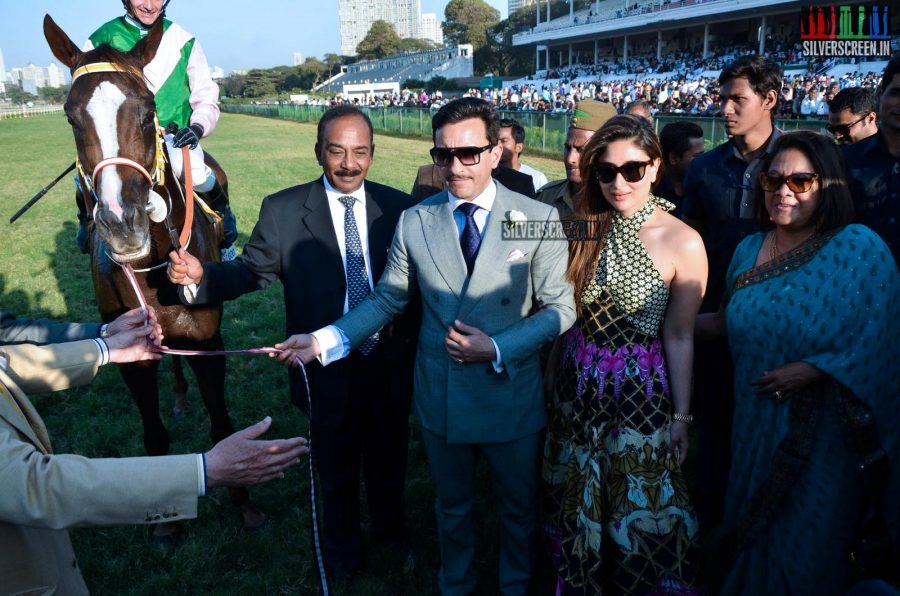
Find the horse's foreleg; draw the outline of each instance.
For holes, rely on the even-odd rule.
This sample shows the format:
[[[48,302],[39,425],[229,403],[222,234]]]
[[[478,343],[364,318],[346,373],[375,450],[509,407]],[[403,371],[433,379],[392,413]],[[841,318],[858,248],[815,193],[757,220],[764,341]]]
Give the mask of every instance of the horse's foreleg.
[[[183,371],[182,356],[172,356],[174,380],[173,390],[175,395],[175,403],[173,409],[173,416],[179,418],[185,415],[190,408],[190,404],[187,398],[188,385]]]
[[[225,356],[214,356],[213,357],[189,358],[188,361],[197,379],[199,389],[210,418],[210,434],[214,443],[234,433],[234,428],[229,417],[224,393],[225,389]],[[230,498],[233,504],[238,507],[242,515],[244,528],[250,530],[260,528],[266,521],[267,517],[250,503],[249,492],[244,488],[229,488]],[[222,343],[221,338],[217,337],[204,345],[204,349],[221,349]]]
[[[159,415],[159,401],[157,375],[158,361],[145,361],[135,363],[119,365],[120,372],[134,399],[140,413],[143,425],[143,440],[146,453],[151,456],[164,455],[169,452],[169,435]]]

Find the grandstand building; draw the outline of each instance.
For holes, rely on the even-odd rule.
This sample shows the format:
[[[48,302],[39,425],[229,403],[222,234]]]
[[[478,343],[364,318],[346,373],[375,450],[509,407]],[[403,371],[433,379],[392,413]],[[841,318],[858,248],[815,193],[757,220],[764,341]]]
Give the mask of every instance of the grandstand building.
[[[536,0],[535,5],[535,26],[512,37],[514,46],[535,47],[535,72],[540,75],[554,69],[583,65],[628,65],[630,60],[641,58],[657,61],[672,55],[690,55],[703,60],[730,48],[749,49],[764,55],[775,46],[794,45],[799,39],[801,8],[810,4],[799,0],[595,0],[582,9],[575,10],[575,2],[569,2],[569,15],[550,20],[549,0]],[[891,31],[898,32],[896,11],[891,12]],[[839,2],[817,2],[816,5],[840,6]]]
[[[361,98],[399,92],[403,82],[410,79],[428,81],[437,76],[448,79],[469,78],[474,75],[473,48],[468,44],[462,44],[454,48],[443,48],[388,57],[382,59],[362,61],[342,67],[342,72],[313,90],[324,93],[341,93],[346,99]]]
[[[356,56],[356,47],[365,36],[375,21],[382,20],[392,24],[398,35],[402,38],[419,38],[419,25],[421,9],[420,0],[339,0],[338,8],[341,43],[341,55]]]

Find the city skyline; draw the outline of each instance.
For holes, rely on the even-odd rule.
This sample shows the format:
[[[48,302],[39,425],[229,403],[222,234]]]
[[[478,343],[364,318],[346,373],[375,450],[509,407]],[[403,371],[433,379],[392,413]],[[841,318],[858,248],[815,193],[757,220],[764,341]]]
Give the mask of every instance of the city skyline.
[[[337,2],[332,3],[323,11],[321,4],[312,0],[258,0],[251,10],[223,10],[221,3],[210,0],[192,0],[188,2],[173,3],[170,7],[168,17],[181,25],[200,41],[211,67],[220,66],[227,75],[236,69],[269,68],[292,64],[294,51],[308,57],[322,58],[328,53],[341,53]],[[40,0],[33,2],[4,2],[0,8],[0,45],[4,53],[6,67],[57,63],[43,37],[42,22],[45,13],[49,13],[77,45],[81,46],[90,34],[105,21],[122,14],[120,3],[114,2],[91,5],[103,7],[92,11],[77,3],[62,3],[51,0]],[[422,13],[435,13],[441,21],[448,0],[419,0]],[[485,0],[506,18],[508,0]]]

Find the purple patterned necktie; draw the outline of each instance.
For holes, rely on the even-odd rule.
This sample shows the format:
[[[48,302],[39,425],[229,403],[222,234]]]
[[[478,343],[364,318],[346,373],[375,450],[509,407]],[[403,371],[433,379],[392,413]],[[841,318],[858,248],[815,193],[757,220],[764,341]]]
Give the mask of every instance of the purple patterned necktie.
[[[460,244],[463,256],[467,266],[468,274],[471,275],[474,267],[475,262],[481,241],[481,237],[474,219],[474,215],[480,207],[473,203],[465,202],[460,204],[457,208],[465,217],[465,222],[460,239]]]
[[[351,196],[343,196],[338,199],[345,207],[344,224],[344,233],[346,260],[345,270],[347,284],[348,306],[351,311],[371,292],[364,255],[353,209],[356,198]],[[358,348],[363,355],[369,355],[378,342],[378,332],[366,339]]]

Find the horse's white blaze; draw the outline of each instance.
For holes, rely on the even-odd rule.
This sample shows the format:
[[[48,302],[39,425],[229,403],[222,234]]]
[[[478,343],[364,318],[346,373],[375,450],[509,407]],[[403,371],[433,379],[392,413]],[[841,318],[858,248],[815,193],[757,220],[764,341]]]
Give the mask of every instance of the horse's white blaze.
[[[98,85],[87,105],[87,112],[92,118],[99,141],[103,159],[117,156],[119,152],[117,125],[118,112],[126,97],[118,87],[108,81],[104,81]],[[96,190],[99,196],[99,200],[104,203],[109,211],[120,220],[123,218],[123,209],[120,199],[122,187],[122,182],[115,167],[111,166],[104,169],[100,175],[100,185]]]

